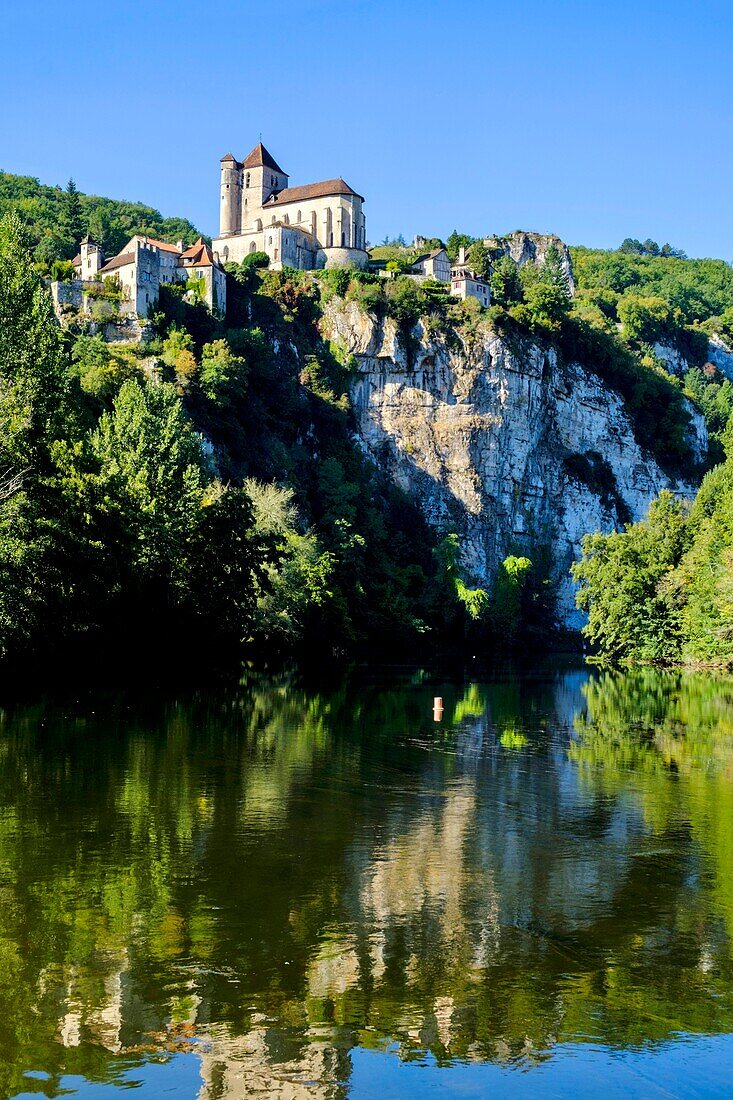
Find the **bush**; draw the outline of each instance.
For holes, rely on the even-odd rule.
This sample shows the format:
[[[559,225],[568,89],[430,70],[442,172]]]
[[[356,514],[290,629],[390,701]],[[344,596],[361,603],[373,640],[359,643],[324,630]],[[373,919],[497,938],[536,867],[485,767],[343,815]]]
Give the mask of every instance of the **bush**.
[[[59,281],[63,282],[70,281],[75,278],[75,270],[73,264],[70,260],[62,260],[58,259],[53,261],[50,268],[50,276],[53,281]]]

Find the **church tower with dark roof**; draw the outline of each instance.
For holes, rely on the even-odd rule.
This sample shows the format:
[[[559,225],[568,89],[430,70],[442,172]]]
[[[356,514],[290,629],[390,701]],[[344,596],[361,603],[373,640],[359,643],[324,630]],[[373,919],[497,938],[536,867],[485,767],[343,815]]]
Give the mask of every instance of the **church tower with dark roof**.
[[[250,229],[260,217],[262,208],[270,196],[288,187],[288,175],[284,172],[261,142],[255,146],[242,163],[242,188],[241,229]]]

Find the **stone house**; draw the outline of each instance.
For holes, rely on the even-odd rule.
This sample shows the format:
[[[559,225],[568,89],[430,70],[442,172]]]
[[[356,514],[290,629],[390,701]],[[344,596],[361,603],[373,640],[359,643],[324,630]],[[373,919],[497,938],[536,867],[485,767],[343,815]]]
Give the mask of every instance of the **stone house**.
[[[455,264],[451,269],[450,292],[452,296],[464,299],[471,297],[476,298],[483,307],[487,308],[490,303],[490,289],[487,281],[468,266],[466,259],[465,248],[461,247]]]
[[[445,248],[438,248],[417,257],[412,266],[412,273],[423,277],[445,282],[451,282],[451,263]]]
[[[77,277],[82,285],[82,301],[94,296],[94,284],[102,284],[107,277],[113,278],[123,292],[117,311],[121,317],[147,318],[157,303],[160,285],[191,282],[191,291],[196,293],[212,312],[223,315],[226,309],[226,274],[211,249],[201,238],[188,250],[181,240],[174,245],[138,234],[131,237],[118,255],[105,262],[101,248],[87,238],[82,242],[79,255],[73,261]],[[87,288],[88,293],[84,293],[84,283],[90,284]]]
[[[212,245],[222,262],[241,262],[249,253],[264,252],[270,257],[270,266],[277,271],[288,265],[301,269],[347,266],[365,267],[367,263],[365,218],[363,212],[364,198],[356,192],[340,177],[294,187],[289,186],[289,177],[260,142],[240,163],[230,152],[220,162],[220,233]]]

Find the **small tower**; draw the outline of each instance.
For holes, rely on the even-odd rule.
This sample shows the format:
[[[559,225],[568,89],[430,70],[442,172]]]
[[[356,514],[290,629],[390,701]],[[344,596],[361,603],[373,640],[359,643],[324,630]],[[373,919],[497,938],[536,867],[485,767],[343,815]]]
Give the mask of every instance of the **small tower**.
[[[288,187],[288,177],[260,141],[244,160],[241,167],[242,185],[241,226],[244,230],[253,228],[264,204],[271,195]]]
[[[81,270],[80,274],[82,280],[94,280],[98,272],[104,265],[104,256],[101,248],[87,234],[82,240],[80,244],[80,266]]]
[[[236,160],[230,152],[221,159],[220,236],[230,235],[239,232],[241,224],[242,194],[242,166]]]

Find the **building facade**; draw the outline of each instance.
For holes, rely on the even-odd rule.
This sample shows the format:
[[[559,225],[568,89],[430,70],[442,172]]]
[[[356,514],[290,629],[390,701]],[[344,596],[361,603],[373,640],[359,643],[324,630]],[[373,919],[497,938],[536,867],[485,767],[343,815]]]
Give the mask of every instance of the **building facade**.
[[[487,280],[471,269],[466,260],[465,248],[461,246],[456,262],[451,269],[450,292],[452,296],[462,299],[470,297],[477,299],[485,309],[490,305],[490,289]]]
[[[118,309],[120,316],[148,318],[157,303],[161,284],[190,283],[189,293],[205,303],[213,313],[223,316],[226,310],[226,274],[210,248],[201,238],[187,250],[182,240],[173,245],[141,235],[135,235],[128,241],[119,254],[105,262],[101,248],[87,237],[81,244],[79,255],[74,259],[75,272],[83,287],[84,283],[98,283],[109,277],[116,280],[124,293]]]
[[[341,177],[295,187],[289,187],[289,177],[260,142],[241,163],[229,153],[220,161],[220,235],[213,242],[214,252],[222,262],[240,262],[252,252],[266,252],[272,268],[278,270],[285,266],[306,269],[346,266],[366,267],[367,261],[365,220],[363,210],[364,198],[353,190]]]
[[[443,248],[438,248],[417,257],[412,267],[413,274],[444,282],[451,282],[451,264],[447,251]]]

